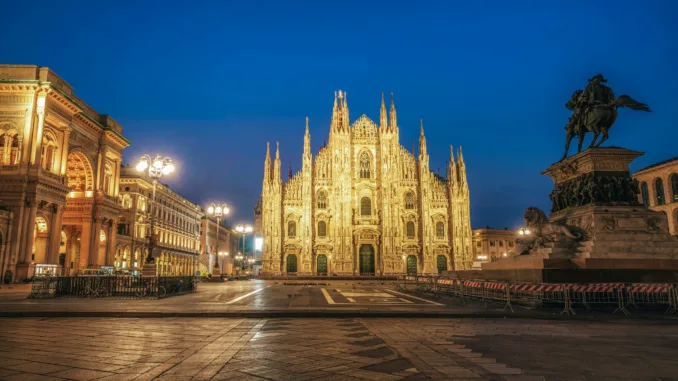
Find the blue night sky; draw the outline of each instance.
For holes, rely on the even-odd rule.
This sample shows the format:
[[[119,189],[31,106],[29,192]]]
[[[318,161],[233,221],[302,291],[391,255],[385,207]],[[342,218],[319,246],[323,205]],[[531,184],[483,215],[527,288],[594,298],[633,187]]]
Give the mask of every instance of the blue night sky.
[[[625,93],[652,106],[652,114],[622,110],[611,132],[610,144],[647,152],[633,164],[633,170],[678,155],[674,144],[678,139],[678,80],[678,1],[460,1],[378,2],[364,1],[302,2],[293,0],[272,2],[241,1],[187,2],[113,1],[37,1],[4,3],[0,17],[3,46],[0,62],[49,66],[74,87],[76,94],[101,113],[108,113],[124,126],[124,134],[133,144],[124,151],[125,162],[132,163],[143,153],[171,155],[179,170],[167,182],[181,194],[199,204],[222,200],[233,206],[232,222],[251,220],[253,206],[260,194],[266,141],[280,141],[285,178],[289,161],[295,171],[300,167],[305,116],[309,116],[314,153],[328,136],[334,90],[347,90],[352,121],[364,113],[378,121],[381,92],[395,92],[402,144],[409,148],[418,136],[419,119],[423,117],[432,167],[444,171],[450,144],[463,146],[471,192],[473,227],[518,227],[525,207],[534,205],[548,211],[552,181],[539,173],[562,155],[568,110],[563,106],[575,89],[585,86],[587,78],[602,72],[618,95]]]

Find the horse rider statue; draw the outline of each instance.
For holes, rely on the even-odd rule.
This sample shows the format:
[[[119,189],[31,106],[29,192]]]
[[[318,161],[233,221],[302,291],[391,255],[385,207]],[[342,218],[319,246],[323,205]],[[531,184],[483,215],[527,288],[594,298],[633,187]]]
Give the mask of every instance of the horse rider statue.
[[[601,143],[607,140],[609,130],[616,120],[618,114],[616,110],[620,107],[626,107],[638,111],[651,111],[648,105],[636,101],[626,94],[616,97],[612,89],[604,84],[608,81],[599,73],[588,80],[588,84],[585,89],[575,91],[565,107],[573,112],[566,126],[566,141],[565,152],[561,160],[566,158],[568,153],[570,144],[575,135],[579,137],[578,152],[581,150],[586,133],[591,132],[594,136],[588,148],[599,147]],[[602,133],[602,139],[597,140]]]

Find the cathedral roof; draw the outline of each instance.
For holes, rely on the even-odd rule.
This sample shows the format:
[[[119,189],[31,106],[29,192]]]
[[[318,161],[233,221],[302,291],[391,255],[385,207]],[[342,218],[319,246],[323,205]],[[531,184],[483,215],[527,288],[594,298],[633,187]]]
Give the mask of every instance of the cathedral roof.
[[[377,126],[370,118],[363,114],[353,123],[352,130],[352,134],[354,138],[370,138],[378,136],[378,131]]]

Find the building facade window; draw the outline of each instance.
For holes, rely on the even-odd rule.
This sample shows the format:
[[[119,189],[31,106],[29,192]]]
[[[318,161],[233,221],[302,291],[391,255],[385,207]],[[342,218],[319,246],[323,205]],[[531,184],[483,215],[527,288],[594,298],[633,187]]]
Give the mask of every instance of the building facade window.
[[[359,161],[360,178],[363,179],[367,179],[371,178],[371,157],[369,153],[365,151],[361,153]]]
[[[655,181],[656,205],[665,205],[664,188],[662,179],[658,178]]]
[[[321,237],[326,237],[326,222],[322,221],[321,221],[319,222],[318,223],[318,236]]]
[[[641,183],[641,192],[643,205],[646,207],[650,207],[650,200],[649,195],[648,186],[646,182]]]
[[[670,178],[672,190],[672,201],[677,203],[678,199],[678,174],[674,173],[675,174],[672,174]]]
[[[436,237],[439,238],[444,238],[445,234],[445,232],[444,223],[439,221],[439,222],[436,223]]]
[[[490,240],[490,246],[495,246],[495,241],[494,240]]]
[[[415,236],[415,226],[413,221],[408,221],[406,225],[406,234],[408,238],[414,238]]]
[[[327,194],[323,191],[319,191],[317,197],[317,208],[320,209],[326,209],[327,207]]]
[[[414,209],[414,196],[412,192],[407,192],[405,195],[405,209]]]
[[[371,216],[371,199],[368,197],[362,197],[360,203],[360,212],[361,216]]]
[[[294,221],[289,221],[288,224],[288,236],[289,238],[293,238],[296,237],[296,222]]]

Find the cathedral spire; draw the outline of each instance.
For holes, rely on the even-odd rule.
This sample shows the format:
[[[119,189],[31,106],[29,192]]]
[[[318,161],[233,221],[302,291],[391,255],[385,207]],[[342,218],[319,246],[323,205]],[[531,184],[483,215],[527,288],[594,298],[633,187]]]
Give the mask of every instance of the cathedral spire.
[[[279,142],[276,142],[276,157],[274,163],[274,170],[273,177],[275,181],[279,182],[283,181],[281,179],[281,165],[279,147]]]
[[[454,153],[454,149],[452,145],[450,145],[450,155],[448,163],[448,171],[447,175],[448,181],[452,186],[458,182],[456,165],[455,160]]]
[[[460,146],[459,148],[458,155],[459,177],[460,185],[465,187],[468,188],[468,186],[466,176],[466,169],[464,160],[463,156],[462,147]]]
[[[312,154],[311,153],[311,138],[309,130],[309,119],[310,118],[306,117],[306,122],[304,140],[304,147],[303,156],[304,160],[310,159]]]
[[[380,113],[380,129],[382,132],[388,130],[387,117],[387,113],[384,98],[384,93],[382,92],[381,104]]]
[[[270,144],[271,143],[267,142],[266,147],[266,155],[264,167],[264,183],[266,183],[270,181],[271,173],[271,165],[270,148]]]
[[[398,130],[397,129],[397,121],[396,110],[394,102],[394,95],[392,91],[391,95],[391,99],[390,118],[390,128],[394,131]]]
[[[347,92],[344,91],[343,115],[343,127],[345,132],[349,132],[349,122],[350,124],[349,115],[349,110],[347,100]]]
[[[428,154],[427,153],[426,139],[424,134],[423,119],[424,118],[420,119],[420,127],[419,148],[419,153],[420,157],[424,157]]]
[[[288,166],[288,181],[293,177],[292,164],[291,160],[290,159]]]

